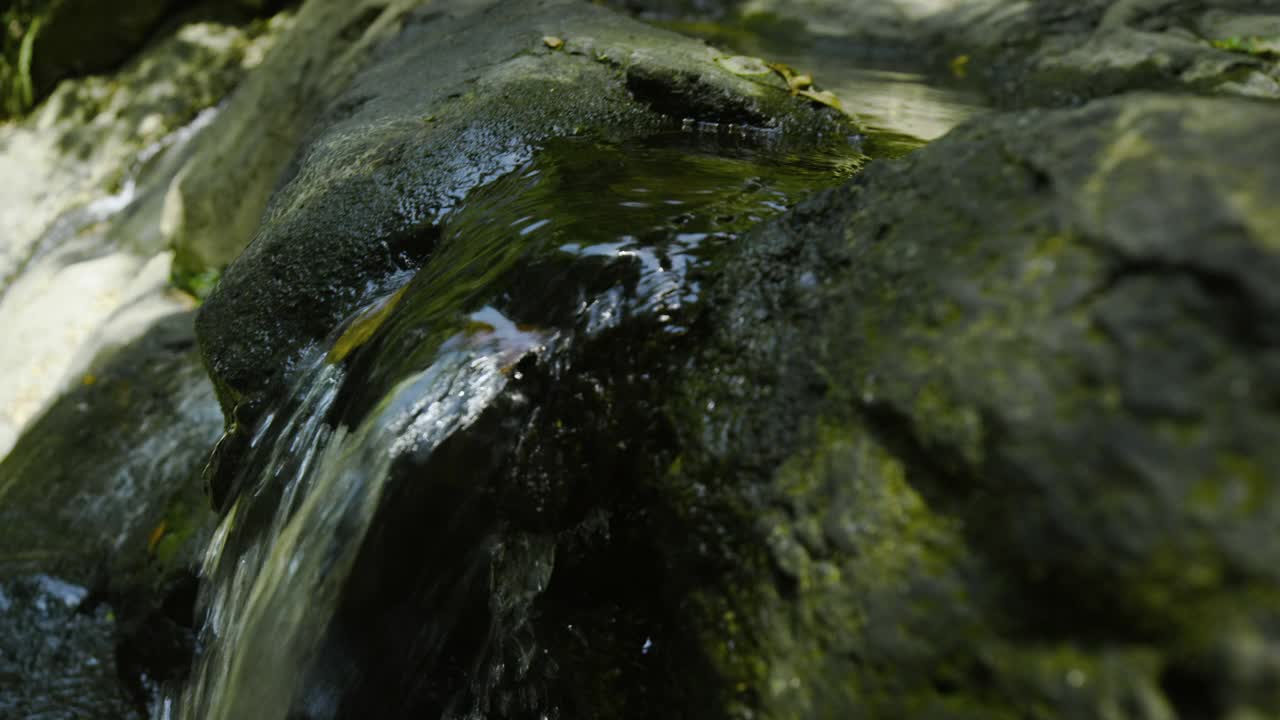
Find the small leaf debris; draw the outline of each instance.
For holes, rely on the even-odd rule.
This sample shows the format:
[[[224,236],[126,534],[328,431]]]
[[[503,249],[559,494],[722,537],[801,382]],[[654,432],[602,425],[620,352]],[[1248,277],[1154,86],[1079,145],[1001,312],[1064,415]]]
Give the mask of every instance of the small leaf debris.
[[[715,58],[715,62],[729,72],[741,76],[751,76],[768,75],[772,68],[759,58],[747,56],[724,56]]]
[[[843,112],[843,107],[838,97],[830,91],[818,91],[813,89],[814,83],[811,75],[798,72],[789,66],[781,63],[769,64],[769,68],[779,75],[787,84],[792,94],[800,96]]]

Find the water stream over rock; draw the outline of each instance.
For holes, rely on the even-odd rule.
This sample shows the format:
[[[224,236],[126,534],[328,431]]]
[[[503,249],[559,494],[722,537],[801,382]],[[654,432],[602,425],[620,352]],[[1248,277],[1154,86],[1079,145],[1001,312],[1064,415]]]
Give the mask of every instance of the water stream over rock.
[[[468,717],[500,685],[527,681],[533,663],[552,663],[531,628],[495,628],[483,643],[457,629],[460,593],[473,595],[480,577],[494,617],[528,615],[555,567],[555,533],[528,536],[507,527],[525,520],[553,527],[565,523],[562,494],[610,494],[621,457],[603,448],[578,448],[579,464],[529,460],[530,455],[571,453],[582,440],[652,445],[641,427],[609,440],[590,427],[596,403],[651,403],[660,392],[661,357],[691,332],[701,272],[735,242],[739,233],[857,170],[862,158],[852,145],[844,155],[796,155],[770,149],[770,138],[710,125],[624,143],[566,140],[550,143],[525,164],[472,193],[449,217],[427,265],[412,275],[394,275],[370,292],[370,300],[325,345],[311,349],[285,403],[266,413],[230,486],[214,493],[234,497],[206,555],[200,656],[190,685],[161,704],[157,718],[258,718],[331,717],[346,702],[368,703],[368,688],[391,681],[352,674],[338,681],[326,677],[325,663],[359,653],[338,652],[335,637],[376,631],[376,619],[343,609],[360,586],[352,577],[358,556],[365,568],[393,568],[397,554],[420,549],[383,545],[381,558],[365,538],[403,523],[404,497],[418,497],[421,523],[443,511],[466,523],[477,542],[459,542],[448,525],[424,529],[424,541],[470,557],[404,571],[440,588],[421,599],[428,625],[404,639],[425,675],[442,672],[443,654],[475,664],[472,699],[409,691],[396,699],[398,714],[433,707],[448,717]],[[613,397],[619,379],[589,372],[593,364],[629,361],[609,354],[644,356],[656,363],[628,381],[627,397]],[[517,508],[478,510],[503,494],[524,495]],[[518,704],[554,711],[555,698]],[[648,455],[641,463],[659,468],[670,459]],[[598,397],[574,397],[585,381]],[[490,486],[498,476],[518,487]]]

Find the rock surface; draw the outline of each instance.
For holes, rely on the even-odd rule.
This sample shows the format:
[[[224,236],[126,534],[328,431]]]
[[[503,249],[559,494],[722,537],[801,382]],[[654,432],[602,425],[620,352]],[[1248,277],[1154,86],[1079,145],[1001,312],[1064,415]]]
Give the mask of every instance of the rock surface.
[[[113,74],[65,81],[35,112],[21,120],[0,125],[0,324],[7,332],[0,351],[0,457],[7,453],[26,425],[83,373],[85,364],[99,351],[131,341],[157,317],[181,309],[191,301],[170,292],[171,258],[160,226],[167,188],[191,153],[189,143],[217,114],[213,107],[254,67],[287,19],[238,27],[212,21],[194,22],[174,29]]]
[[[286,671],[302,692],[264,675],[278,707],[344,717],[852,718],[1242,720],[1280,716],[1280,447],[1280,105],[1196,94],[1274,96],[1275,50],[1243,33],[1273,33],[1275,9],[1242,2],[898,3],[876,6],[883,37],[941,40],[936,55],[1011,106],[1077,105],[980,118],[901,160],[884,161],[733,242],[696,248],[589,248],[567,236],[552,260],[499,233],[470,245],[464,232],[521,209],[525,184],[551,207],[574,191],[573,178],[629,166],[596,161],[654,150],[637,139],[686,126],[718,129],[708,146],[685,136],[687,156],[842,144],[857,130],[840,113],[793,97],[775,73],[744,73],[715,50],[572,0],[369,3],[307,3],[289,34],[184,158],[165,160],[164,227],[123,222],[119,231],[151,248],[160,237],[176,246],[182,275],[217,271],[251,238],[197,317],[202,355],[217,390],[205,382],[186,313],[103,357],[22,436],[0,474],[0,712],[121,715],[185,671],[194,651],[195,556],[211,524],[197,473],[225,413],[231,427],[218,461],[237,472],[257,415],[289,389],[298,358],[329,342],[324,377],[342,380],[315,418],[309,455],[268,432],[257,455],[351,463],[387,467],[366,536],[331,555],[311,555],[336,613]],[[254,544],[256,525],[276,527],[266,491],[236,516],[224,554]],[[871,4],[802,3],[790,10],[851,28]],[[387,446],[358,445],[383,411],[406,432]],[[568,203],[558,219],[587,239],[600,217]],[[735,3],[627,3],[631,8],[722,13]],[[487,392],[462,421],[421,410],[466,402],[479,383]],[[408,283],[379,311],[334,329],[393,283]],[[426,370],[445,349],[457,386],[434,387]],[[653,300],[636,289],[667,272],[678,279]],[[746,197],[768,186],[758,173],[728,190]],[[466,210],[460,239],[441,253],[438,242]],[[327,541],[341,545],[357,525],[338,518]],[[645,230],[678,234],[694,213]],[[214,707],[255,707],[249,691]],[[663,154],[639,172],[683,166]],[[239,558],[221,563],[243,588]]]
[[[401,18],[417,2],[404,0],[388,4],[379,0],[337,3],[311,2],[303,5],[280,38],[279,47],[264,55],[260,71],[250,74],[226,104],[209,130],[201,135],[191,161],[183,167],[167,192],[162,230],[165,241],[175,249],[175,274],[182,278],[216,277],[249,243],[262,220],[263,212],[302,136],[336,94],[345,89],[353,73],[361,66],[369,49],[399,31]]]
[[[189,658],[194,592],[191,576],[215,519],[207,504],[199,471],[222,426],[221,414],[196,350],[190,312],[164,317],[137,341],[95,359],[79,387],[65,394],[37,420],[0,465],[0,627],[0,709],[22,717],[122,717],[146,702],[152,684],[184,671]]]
[[[134,716],[125,696],[118,690],[114,649],[114,623],[108,607],[86,601],[89,592],[85,588],[45,574],[13,578],[0,576],[0,715],[12,718],[47,718],[51,720],[117,720]]]
[[[720,262],[698,267],[699,299],[665,320],[641,310],[520,359],[506,389],[431,454],[394,449],[393,476],[303,698],[339,697],[340,714],[383,716],[550,713],[598,717],[807,718],[1263,718],[1280,713],[1280,557],[1272,537],[1279,520],[1280,298],[1271,279],[1280,271],[1280,168],[1255,161],[1278,156],[1274,104],[1139,93],[1067,110],[1023,112],[977,120],[902,160],[873,164],[850,184],[821,194],[736,242]],[[340,423],[356,428],[391,379],[369,371],[436,348],[444,328],[432,322],[450,273],[439,267],[414,279],[381,334],[354,353]],[[502,306],[520,312],[530,283],[516,282]],[[426,548],[408,565],[396,561],[403,548]]]
[[[1273,46],[1280,34],[1280,7],[1274,3],[1230,0],[1191,3],[1174,0],[1123,0],[1119,2],[1067,2],[1063,0],[1038,0],[1027,5],[973,2],[932,19],[935,37],[948,52],[950,62],[964,55],[968,66],[994,99],[1007,107],[1069,105],[1130,90],[1175,90],[1194,93],[1280,99],[1280,55]]]
[[[1268,717],[1280,712],[1280,573],[1273,532],[1280,520],[1280,457],[1272,440],[1280,430],[1280,298],[1272,280],[1280,270],[1280,168],[1257,159],[1280,157],[1274,127],[1280,108],[1263,104],[1138,94],[1069,111],[1013,114],[971,124],[902,161],[873,167],[848,187],[829,192],[754,235],[706,305],[720,338],[686,386],[684,449],[668,487],[701,489],[674,507],[689,524],[670,538],[669,553],[696,568],[722,567],[722,585],[694,591],[703,642],[734,703],[766,717],[1027,717],[1082,718]]]

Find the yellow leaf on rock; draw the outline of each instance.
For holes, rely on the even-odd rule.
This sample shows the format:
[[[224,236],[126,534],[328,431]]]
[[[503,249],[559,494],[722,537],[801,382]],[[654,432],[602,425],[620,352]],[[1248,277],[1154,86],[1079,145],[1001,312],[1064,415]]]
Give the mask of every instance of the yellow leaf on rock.
[[[827,91],[800,90],[796,94],[802,96],[819,103],[833,108],[837,110],[843,111],[843,107],[839,99],[834,93]]]
[[[167,532],[167,521],[161,519],[161,522],[154,528],[149,537],[147,547],[148,554],[154,555],[156,548]]]
[[[544,36],[542,39],[543,43],[549,48],[554,50],[562,48],[565,41],[559,37],[551,36]]]
[[[809,89],[813,86],[813,78],[807,74],[802,74],[793,76],[787,79],[788,85],[793,92],[797,92]]]
[[[408,287],[407,285],[388,297],[374,305],[353,321],[334,344],[325,359],[331,364],[340,362],[354,350],[369,340],[390,314]]]

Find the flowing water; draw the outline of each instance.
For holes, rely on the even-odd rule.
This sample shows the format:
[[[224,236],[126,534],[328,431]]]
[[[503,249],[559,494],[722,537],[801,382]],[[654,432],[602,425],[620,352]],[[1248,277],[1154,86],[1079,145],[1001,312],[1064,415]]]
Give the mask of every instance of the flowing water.
[[[313,349],[291,397],[262,421],[236,484],[238,493],[207,552],[202,647],[193,678],[181,695],[165,700],[158,717],[283,718],[303,706],[307,717],[325,717],[337,709],[330,696],[352,692],[340,682],[306,682],[326,640],[347,586],[390,484],[436,483],[461,516],[487,492],[477,476],[422,477],[438,448],[471,430],[491,408],[532,423],[532,375],[549,381],[583,364],[579,348],[612,333],[642,333],[659,347],[688,333],[689,307],[698,301],[698,272],[745,229],[789,207],[802,195],[850,176],[862,162],[854,147],[823,156],[797,157],[769,150],[769,139],[725,136],[716,128],[704,127],[621,145],[561,140],[541,150],[532,162],[474,192],[447,223],[430,262],[412,277],[391,277],[326,346]],[[453,591],[479,575],[510,575],[492,581],[491,612],[516,614],[543,590],[554,561],[553,543],[501,538],[491,517],[464,531],[477,533],[470,556],[441,568],[425,610],[438,636],[420,641],[415,654],[429,667],[450,642],[450,613],[459,613]],[[533,645],[511,654],[491,646],[477,649],[475,682],[492,686],[528,671]],[[523,423],[481,433],[494,449],[487,461],[509,468],[519,463],[507,456],[526,430]],[[431,539],[461,549],[446,527]],[[481,709],[463,704],[449,710],[460,717]],[[602,347],[629,352],[626,343],[600,341]],[[534,497],[524,513],[541,513]],[[432,699],[449,708],[455,698]]]

